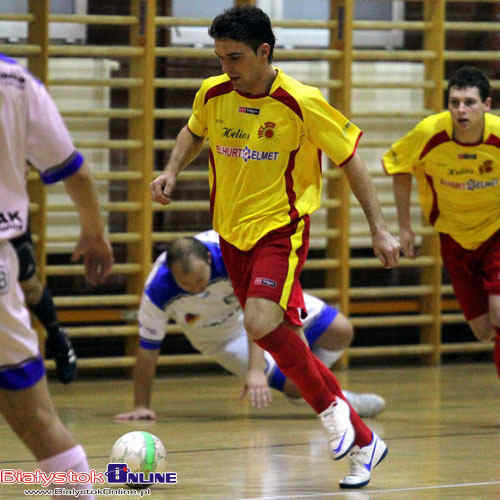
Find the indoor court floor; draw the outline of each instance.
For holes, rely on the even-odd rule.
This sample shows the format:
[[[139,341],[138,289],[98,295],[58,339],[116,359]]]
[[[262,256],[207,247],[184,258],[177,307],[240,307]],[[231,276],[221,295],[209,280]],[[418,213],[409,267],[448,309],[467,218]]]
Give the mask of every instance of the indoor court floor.
[[[262,410],[252,409],[245,400],[240,400],[241,382],[235,377],[221,372],[183,375],[161,374],[155,382],[153,404],[158,416],[158,422],[113,422],[114,414],[132,409],[132,381],[125,378],[82,379],[66,387],[52,380],[50,384],[55,403],[64,421],[86,448],[91,468],[104,472],[112,444],[121,435],[129,431],[144,429],[161,438],[167,450],[168,471],[177,472],[178,484],[153,488],[147,498],[177,500],[239,500],[338,499],[356,500],[457,499],[500,499],[500,384],[493,363],[480,362],[465,364],[449,364],[438,367],[410,366],[355,368],[337,373],[342,385],[353,391],[378,393],[387,399],[387,409],[376,418],[366,421],[389,445],[389,454],[375,471],[370,484],[361,490],[348,491],[339,489],[338,482],[348,471],[348,459],[335,462],[328,458],[326,438],[318,420],[307,407],[292,406],[279,394],[275,393],[272,407]],[[15,438],[5,423],[0,421],[0,468],[33,471],[36,467],[29,453]],[[1,484],[0,499],[26,499],[23,486]],[[118,499],[139,497],[113,494],[96,498]]]

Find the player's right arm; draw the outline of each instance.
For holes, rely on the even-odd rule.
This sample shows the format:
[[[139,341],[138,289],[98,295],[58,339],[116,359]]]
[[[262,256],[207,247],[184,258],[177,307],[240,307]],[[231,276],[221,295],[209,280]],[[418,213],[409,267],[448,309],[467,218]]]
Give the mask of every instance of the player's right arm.
[[[138,347],[134,372],[134,410],[122,413],[115,416],[115,420],[127,421],[138,420],[156,420],[156,415],[155,411],[151,409],[151,398],[154,376],[155,376],[159,350],[144,349],[139,345]]]
[[[163,173],[158,176],[150,185],[151,188],[152,200],[165,205],[169,204],[171,200],[171,195],[175,186],[177,175],[193,161],[200,154],[204,139],[193,134],[186,124],[178,134],[175,145]]]
[[[412,258],[416,258],[415,245],[415,235],[411,227],[411,198],[412,178],[414,166],[418,163],[419,152],[422,148],[422,135],[418,126],[417,126],[406,135],[394,143],[391,147],[384,155],[382,159],[382,164],[386,173],[392,175],[393,179],[393,190],[397,212],[401,250],[406,257]]]
[[[211,87],[206,79],[196,94],[193,106],[193,111],[187,125],[182,128],[178,135],[173,149],[163,173],[158,176],[151,184],[152,200],[165,205],[169,204],[171,200],[171,195],[175,186],[177,175],[185,168],[199,155],[205,138],[207,134],[207,121],[205,101],[205,97],[207,90]]]
[[[415,234],[411,227],[410,204],[412,181],[412,175],[405,173],[393,174],[393,189],[397,211],[400,243],[403,254],[407,257],[412,258],[416,258],[415,245]]]
[[[247,396],[252,406],[258,408],[264,408],[270,405],[272,401],[272,396],[265,372],[266,364],[263,350],[247,335],[248,349],[249,356],[248,369],[245,378],[245,384],[242,393],[242,398]]]
[[[159,256],[150,274],[142,297],[138,315],[139,325],[139,335],[135,369],[134,370],[134,410],[116,415],[114,420],[156,420],[156,414],[151,408],[151,398],[153,385],[159,353],[165,336],[167,316],[164,310],[154,303],[148,293],[154,294],[150,288],[160,288],[159,280],[155,280],[156,272],[162,270]]]

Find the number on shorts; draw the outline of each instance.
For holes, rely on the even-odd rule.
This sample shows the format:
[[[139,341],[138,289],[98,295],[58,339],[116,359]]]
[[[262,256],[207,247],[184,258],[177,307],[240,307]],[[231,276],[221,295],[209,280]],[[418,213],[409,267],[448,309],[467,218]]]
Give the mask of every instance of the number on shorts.
[[[7,294],[9,286],[8,273],[7,269],[4,266],[0,265],[0,294]]]

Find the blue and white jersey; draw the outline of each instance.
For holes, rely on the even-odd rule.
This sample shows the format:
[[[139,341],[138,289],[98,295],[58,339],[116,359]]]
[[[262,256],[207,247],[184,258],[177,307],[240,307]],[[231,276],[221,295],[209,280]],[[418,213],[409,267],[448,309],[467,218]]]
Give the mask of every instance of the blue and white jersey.
[[[210,281],[205,290],[198,294],[191,294],[179,288],[165,262],[166,252],[162,253],[156,260],[147,280],[139,312],[140,346],[147,349],[160,349],[165,335],[168,322],[174,322],[180,326],[183,332],[197,349],[206,354],[212,354],[218,351],[228,342],[246,334],[243,325],[243,313],[235,296],[223,262],[218,240],[218,234],[212,230],[197,234],[196,238],[203,242],[212,256]],[[337,315],[337,310],[328,306],[321,300],[309,294],[303,294],[308,315],[304,323],[304,331],[315,337],[320,336]]]
[[[39,171],[42,181],[48,184],[64,179],[80,168],[84,158],[76,151],[64,122],[53,101],[43,85],[14,60],[0,54],[0,176],[2,180],[0,184],[0,240],[10,239],[25,232],[27,228],[28,208],[28,195],[26,187],[25,166],[27,160]]]
[[[212,258],[210,281],[204,291],[198,294],[191,294],[181,289],[175,281],[170,270],[165,264],[166,252],[162,253],[157,259],[146,283],[139,312],[140,340],[142,347],[154,349],[160,347],[164,338],[167,323],[174,322],[179,325],[191,342],[198,350],[209,353],[215,350],[222,344],[238,335],[243,322],[243,313],[235,296],[224,265],[218,242],[218,235],[213,231],[207,231],[196,236],[209,250]]]

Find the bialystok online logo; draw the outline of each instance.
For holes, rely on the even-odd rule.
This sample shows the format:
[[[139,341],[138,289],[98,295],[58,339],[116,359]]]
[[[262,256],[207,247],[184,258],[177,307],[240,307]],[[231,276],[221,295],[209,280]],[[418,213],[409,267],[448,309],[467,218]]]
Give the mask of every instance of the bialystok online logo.
[[[106,474],[107,478],[107,482],[111,484],[122,484],[137,485],[166,484],[177,484],[177,472],[154,472],[146,473],[140,472],[138,473],[129,471],[126,463],[109,463]]]
[[[0,469],[0,483],[9,484],[40,485],[46,487],[51,485],[86,484],[110,484],[118,486],[122,485],[141,486],[145,487],[149,485],[158,484],[177,484],[177,472],[153,472],[149,473],[139,472],[130,472],[126,463],[108,463],[106,472],[101,472],[91,469],[88,473],[84,472],[77,472],[70,470],[63,472],[45,472],[38,469],[32,472],[28,472],[17,469]]]

